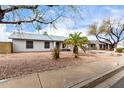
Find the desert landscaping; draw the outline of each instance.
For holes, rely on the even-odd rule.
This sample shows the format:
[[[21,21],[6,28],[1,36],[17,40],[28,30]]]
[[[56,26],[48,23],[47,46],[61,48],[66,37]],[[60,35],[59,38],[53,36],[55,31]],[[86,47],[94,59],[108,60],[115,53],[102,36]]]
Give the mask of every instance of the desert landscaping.
[[[124,40],[124,23],[122,10],[124,9],[124,6],[120,6],[116,5],[115,6],[107,5],[100,6],[94,5],[93,6],[87,5],[51,5],[25,5],[0,5],[0,52],[0,87],[19,87],[23,88],[29,87],[36,88],[34,87],[41,88],[93,88],[109,79],[115,83],[115,80],[110,78],[115,77],[119,80],[118,75],[120,73],[119,77],[122,77],[122,85],[118,86],[124,87]],[[106,87],[112,87],[112,83],[108,82],[103,86]]]
[[[51,54],[51,52],[32,52],[28,53],[21,53],[5,54],[0,54],[0,78],[1,80],[4,79],[15,77],[23,75],[32,74],[32,73],[41,72],[52,70],[55,70],[71,66],[78,66],[82,64],[87,64],[89,63],[98,61],[99,62],[108,62],[108,66],[112,61],[114,65],[113,57],[109,54],[109,57],[108,54],[106,56],[104,53],[100,52],[98,52],[102,54],[100,55],[99,53],[98,55],[94,52],[89,52],[86,54],[82,53],[79,53],[79,58],[75,59],[73,54],[71,53],[73,52],[61,52],[60,55],[60,59],[52,59]],[[104,57],[103,55],[104,54]]]

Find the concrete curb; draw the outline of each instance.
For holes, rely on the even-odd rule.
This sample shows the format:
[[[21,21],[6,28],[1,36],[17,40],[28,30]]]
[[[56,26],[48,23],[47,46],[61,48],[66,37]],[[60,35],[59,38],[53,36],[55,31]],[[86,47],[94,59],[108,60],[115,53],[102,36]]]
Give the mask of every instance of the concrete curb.
[[[124,65],[120,65],[120,66],[113,68],[113,69],[106,72],[95,77],[89,79],[85,81],[82,81],[76,84],[69,87],[70,88],[92,88],[99,84],[107,79],[111,77],[117,73],[124,69]]]

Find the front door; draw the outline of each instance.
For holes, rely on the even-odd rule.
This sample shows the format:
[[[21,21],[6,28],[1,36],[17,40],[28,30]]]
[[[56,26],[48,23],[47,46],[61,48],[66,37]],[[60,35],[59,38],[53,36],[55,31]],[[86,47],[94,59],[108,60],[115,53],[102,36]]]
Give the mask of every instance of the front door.
[[[58,42],[56,42],[56,48],[60,48],[60,43]]]

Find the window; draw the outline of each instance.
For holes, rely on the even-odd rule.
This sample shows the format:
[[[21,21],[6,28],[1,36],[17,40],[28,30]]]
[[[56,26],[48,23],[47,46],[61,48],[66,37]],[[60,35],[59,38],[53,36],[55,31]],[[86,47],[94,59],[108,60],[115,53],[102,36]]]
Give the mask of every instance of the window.
[[[26,48],[33,48],[33,41],[26,41]]]
[[[106,45],[104,45],[104,48],[106,48]]]
[[[91,44],[91,47],[94,48],[95,46],[95,44]]]
[[[50,48],[50,42],[45,42],[45,44],[44,48]]]
[[[102,44],[99,45],[101,50],[102,47]]]

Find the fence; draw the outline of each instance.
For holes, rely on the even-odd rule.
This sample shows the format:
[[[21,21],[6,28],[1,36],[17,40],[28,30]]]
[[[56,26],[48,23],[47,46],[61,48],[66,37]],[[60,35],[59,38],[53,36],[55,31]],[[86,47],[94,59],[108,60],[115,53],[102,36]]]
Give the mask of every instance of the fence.
[[[0,54],[5,54],[12,53],[12,43],[10,42],[0,42]]]

